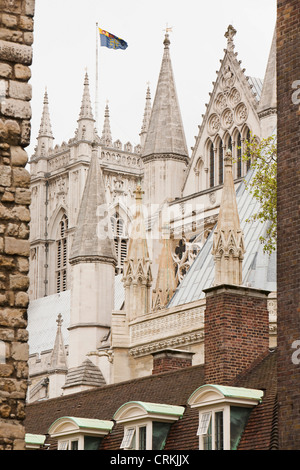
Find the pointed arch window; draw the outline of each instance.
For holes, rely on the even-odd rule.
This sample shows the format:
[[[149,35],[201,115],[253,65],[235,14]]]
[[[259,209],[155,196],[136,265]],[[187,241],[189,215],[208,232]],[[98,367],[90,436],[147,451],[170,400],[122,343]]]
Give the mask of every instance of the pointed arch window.
[[[223,152],[223,143],[221,139],[219,142],[218,150],[219,168],[219,184],[223,184],[223,163],[224,159]]]
[[[246,170],[248,173],[248,169],[249,170],[251,166],[251,162],[249,150],[247,152],[247,157],[248,157],[246,161]],[[246,135],[246,139],[248,143],[250,143],[251,135],[250,136],[250,131],[248,128]]]
[[[120,216],[117,211],[111,218],[111,224],[114,240],[116,255],[117,259],[116,274],[120,274],[123,270],[124,261],[127,255],[128,242],[128,238],[126,230],[125,220]]]
[[[209,148],[209,153],[210,171],[210,187],[213,187],[215,183],[214,174],[215,165],[214,164],[214,151],[213,144],[211,141]]]
[[[67,238],[68,230],[68,217],[64,214],[59,224],[58,234],[56,244],[56,292],[59,293],[67,290],[67,274],[68,252],[68,242]]]
[[[242,151],[241,146],[242,144],[241,139],[241,135],[242,134],[238,133],[237,140],[237,178],[240,178],[242,175],[242,160],[241,155],[242,157]]]

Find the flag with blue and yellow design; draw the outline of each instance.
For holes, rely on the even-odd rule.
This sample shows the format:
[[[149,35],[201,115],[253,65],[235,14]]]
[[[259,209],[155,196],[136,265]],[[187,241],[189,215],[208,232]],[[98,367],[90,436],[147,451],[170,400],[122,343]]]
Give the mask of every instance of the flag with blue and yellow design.
[[[114,35],[100,28],[99,27],[100,41],[101,46],[102,46],[114,49],[120,49],[125,50],[128,46],[128,44],[122,39],[121,39]]]

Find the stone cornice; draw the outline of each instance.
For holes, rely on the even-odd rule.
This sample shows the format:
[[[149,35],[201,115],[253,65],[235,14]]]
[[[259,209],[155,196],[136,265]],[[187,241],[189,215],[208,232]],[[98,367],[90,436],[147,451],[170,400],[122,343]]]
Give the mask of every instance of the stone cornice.
[[[187,156],[182,155],[173,153],[154,153],[156,154],[145,155],[147,156],[142,156],[142,159],[144,163],[148,163],[152,161],[161,160],[169,160],[180,161],[188,165],[189,161],[189,157]]]

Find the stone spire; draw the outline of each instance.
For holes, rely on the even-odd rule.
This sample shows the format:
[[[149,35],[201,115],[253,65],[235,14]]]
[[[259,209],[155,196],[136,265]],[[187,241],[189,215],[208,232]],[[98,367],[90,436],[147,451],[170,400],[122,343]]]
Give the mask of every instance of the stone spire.
[[[87,71],[84,80],[84,87],[79,116],[78,121],[77,138],[80,140],[86,140],[93,141],[95,132],[95,121],[93,115],[91,103],[89,85],[89,81]]]
[[[124,261],[123,276],[123,280],[125,291],[125,310],[130,321],[143,314],[150,312],[150,289],[152,281],[151,263],[149,255],[143,212],[142,197],[143,191],[139,185],[135,191],[136,199],[136,210],[131,230],[127,256]]]
[[[268,137],[274,130],[276,126],[277,120],[277,101],[276,58],[276,29],[275,29],[273,37],[269,56],[264,79],[263,84],[261,96],[258,108],[258,114],[261,120],[262,124],[261,123],[263,133],[262,137]]]
[[[164,41],[164,52],[154,100],[145,141],[142,151],[142,157],[144,165],[145,195],[145,204],[157,204],[180,197],[184,181],[185,171],[189,161],[185,135],[181,115],[175,84],[169,50],[170,42],[169,35],[166,33]]]
[[[229,284],[242,285],[242,266],[243,256],[245,252],[244,243],[244,238],[243,233],[240,227],[240,222],[237,207],[236,196],[232,172],[232,158],[231,151],[227,150],[224,160],[224,183],[218,221],[214,234],[212,253],[215,261],[215,285],[224,284]]]
[[[147,133],[149,125],[151,114],[151,107],[152,109],[151,100],[150,88],[148,84],[146,95],[146,100],[144,112],[143,121],[141,129],[140,136],[141,147],[143,148],[144,146]]]
[[[106,104],[104,118],[104,122],[101,140],[104,146],[111,146],[112,144],[112,138],[110,124],[109,114],[109,110],[108,101]]]
[[[161,240],[162,247],[160,255],[160,260],[157,278],[156,282],[156,286],[152,293],[152,311],[158,310],[167,306],[173,295],[176,289],[177,285],[175,277],[174,264],[171,251],[171,241],[169,235],[169,231],[167,227],[163,227],[162,232],[162,242]]]
[[[110,226],[107,214],[108,209],[102,172],[98,159],[98,148],[94,145],[93,147],[91,160],[80,208],[70,256],[70,264],[75,263],[80,261],[85,262],[93,261],[98,262],[116,263],[115,251],[113,244],[112,236],[110,236]]]
[[[170,42],[169,35],[166,33],[164,41],[164,52],[155,96],[145,144],[142,156],[147,156],[157,154],[169,154],[181,156],[187,159],[188,153],[185,135],[182,122],[173,73],[169,48]]]
[[[38,143],[36,152],[38,156],[45,156],[48,152],[48,150],[52,148],[54,138],[53,136],[50,118],[48,96],[47,89],[45,89],[44,99],[43,104],[43,108],[40,127],[39,132],[37,139]]]
[[[51,355],[50,362],[50,370],[56,370],[58,369],[63,370],[67,370],[67,362],[64,342],[63,339],[61,328],[63,322],[61,313],[59,314],[56,321],[57,323],[57,331],[53,350]]]

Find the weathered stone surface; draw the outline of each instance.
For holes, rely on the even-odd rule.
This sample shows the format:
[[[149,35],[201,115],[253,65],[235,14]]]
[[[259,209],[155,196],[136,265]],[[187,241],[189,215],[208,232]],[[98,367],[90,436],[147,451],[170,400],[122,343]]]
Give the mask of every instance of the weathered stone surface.
[[[21,64],[16,64],[14,67],[14,71],[16,79],[21,80],[27,81],[28,80],[31,78],[31,71],[29,67]]]
[[[10,166],[4,165],[0,165],[0,186],[10,186],[11,182],[11,170]]]
[[[29,256],[29,253],[30,245],[28,240],[23,240],[17,239],[13,237],[5,237],[5,253],[7,254],[14,255],[18,255]]]
[[[19,146],[12,146],[11,149],[11,162],[13,166],[25,166],[28,160],[28,158],[27,154],[25,150]]]
[[[0,40],[0,56],[3,61],[8,60],[6,61],[18,63],[26,65],[31,65],[32,61],[32,48],[29,46],[21,44],[17,44],[2,40]]]
[[[0,76],[4,78],[8,78],[11,77],[12,73],[12,68],[9,64],[1,63],[0,64]]]
[[[10,80],[9,85],[9,96],[16,99],[21,100],[30,101],[32,97],[32,88],[30,84],[13,80]]]
[[[11,98],[7,98],[2,102],[1,107],[1,111],[4,116],[17,118],[20,119],[30,119],[31,117],[31,108],[30,103],[20,100]]]

